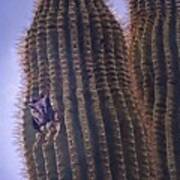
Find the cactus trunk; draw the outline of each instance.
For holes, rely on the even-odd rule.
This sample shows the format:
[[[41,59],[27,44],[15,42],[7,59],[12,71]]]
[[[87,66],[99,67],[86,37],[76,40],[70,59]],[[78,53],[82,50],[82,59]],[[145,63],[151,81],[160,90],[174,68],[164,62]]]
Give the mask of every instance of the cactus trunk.
[[[163,180],[177,180],[180,175],[179,114],[180,97],[179,92],[180,83],[179,79],[180,71],[179,61],[180,55],[180,17],[180,4],[179,0],[130,0],[130,42],[126,42],[121,26],[115,19],[103,0],[40,0],[31,26],[27,32],[24,41],[24,54],[21,62],[24,70],[26,81],[24,99],[22,131],[24,152],[29,180]],[[32,117],[28,104],[34,99],[38,98],[43,94],[48,96],[55,114],[52,120],[40,128],[40,132],[32,128]]]

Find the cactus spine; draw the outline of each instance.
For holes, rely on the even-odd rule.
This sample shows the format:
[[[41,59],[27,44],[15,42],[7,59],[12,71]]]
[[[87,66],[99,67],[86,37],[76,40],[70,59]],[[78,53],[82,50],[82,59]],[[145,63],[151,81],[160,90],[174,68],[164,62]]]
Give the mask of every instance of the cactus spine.
[[[22,58],[22,63],[26,79],[26,88],[23,112],[22,134],[24,145],[24,155],[26,160],[27,172],[30,180],[114,180],[155,180],[168,179],[177,180],[180,174],[179,149],[179,106],[180,102],[179,89],[179,63],[180,51],[179,24],[180,4],[179,0],[130,0],[130,32],[131,40],[127,49],[123,31],[108,8],[102,0],[40,0],[38,4],[32,25],[27,32],[24,42],[24,54]],[[48,94],[50,98],[53,109],[57,113],[56,120],[43,126],[41,134],[37,132],[31,127],[32,117],[27,105],[33,98],[37,98],[41,94]]]

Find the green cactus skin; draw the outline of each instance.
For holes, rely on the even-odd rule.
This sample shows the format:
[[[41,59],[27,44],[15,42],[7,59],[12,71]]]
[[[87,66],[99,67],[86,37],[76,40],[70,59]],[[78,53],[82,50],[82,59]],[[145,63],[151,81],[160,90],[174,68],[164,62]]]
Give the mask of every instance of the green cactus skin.
[[[180,0],[129,0],[130,14],[130,42],[125,42],[123,31],[103,0],[39,0],[32,24],[25,36],[21,64],[23,68],[26,80],[23,106],[21,110],[23,114],[21,127],[22,131],[24,154],[27,170],[28,180],[163,180],[177,180],[180,175],[179,114],[180,97],[178,93],[180,85],[179,77],[180,47]],[[32,126],[32,118],[27,104],[34,98],[41,94],[49,94],[53,108],[56,114],[55,121],[42,128],[42,133],[36,132]]]

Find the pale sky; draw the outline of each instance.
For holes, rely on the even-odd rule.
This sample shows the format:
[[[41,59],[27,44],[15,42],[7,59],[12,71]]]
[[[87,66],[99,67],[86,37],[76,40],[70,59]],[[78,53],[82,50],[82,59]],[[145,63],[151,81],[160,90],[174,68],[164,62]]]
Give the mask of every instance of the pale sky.
[[[17,44],[21,38],[25,30],[31,22],[32,18],[33,4],[34,0],[2,0],[0,8],[0,88],[0,98],[1,96],[0,105],[0,180],[24,180],[20,174],[20,169],[22,166],[21,160],[18,156],[16,149],[17,145],[13,143],[13,131],[14,125],[18,120],[13,117],[18,108],[15,105],[17,101],[17,96],[19,92],[20,82],[20,70],[18,65]],[[122,18],[127,14],[127,10],[125,7],[125,1],[121,0],[108,0],[113,4],[111,5],[116,5],[116,9]]]

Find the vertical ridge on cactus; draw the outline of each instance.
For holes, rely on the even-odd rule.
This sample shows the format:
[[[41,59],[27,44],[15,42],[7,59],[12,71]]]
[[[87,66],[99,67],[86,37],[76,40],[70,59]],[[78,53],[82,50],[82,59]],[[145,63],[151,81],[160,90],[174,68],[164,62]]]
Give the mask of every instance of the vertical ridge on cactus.
[[[69,22],[68,14],[69,8],[69,1],[65,1],[60,4],[65,6],[61,8],[66,8],[63,10],[64,16],[61,23],[59,20],[59,37],[60,59],[62,67],[62,83],[63,91],[64,113],[64,118],[65,124],[67,131],[68,147],[69,145],[70,160],[72,172],[72,179],[81,179],[81,175],[80,170],[82,163],[79,162],[80,160],[84,162],[83,144],[80,138],[81,137],[81,133],[79,130],[79,122],[77,110],[77,100],[74,94],[75,87],[75,83],[74,74],[72,67],[72,56],[70,46],[71,41],[70,37]],[[80,152],[78,155],[78,151]],[[87,172],[85,171],[86,172],[81,172],[83,173]],[[81,159],[79,157],[80,155]]]
[[[175,139],[178,139],[179,136],[178,135],[174,129],[175,126],[172,124],[177,124],[177,119],[176,115],[177,109],[178,90],[179,82],[178,78],[179,74],[177,67],[178,67],[178,51],[176,41],[177,36],[176,31],[176,16],[175,1],[170,1],[166,0],[165,2],[166,8],[166,17],[164,25],[164,45],[165,55],[167,74],[167,89],[166,104],[165,125],[166,139],[167,157],[167,161],[169,170],[169,174],[171,179],[177,179],[177,173],[179,165],[178,159],[179,153],[175,150],[178,146],[178,143],[174,148],[173,141],[173,135],[177,136]]]
[[[152,34],[152,57],[153,61],[154,77],[154,96],[155,98],[153,110],[153,118],[155,129],[155,133],[157,148],[157,155],[155,159],[156,160],[157,172],[157,177],[161,178],[165,177],[164,171],[166,167],[166,163],[164,163],[166,154],[165,147],[164,125],[163,118],[164,120],[164,114],[166,110],[166,104],[165,106],[166,100],[166,71],[164,55],[163,33],[164,9],[164,3],[163,1],[159,1],[157,0],[155,5],[156,7],[156,16]]]

